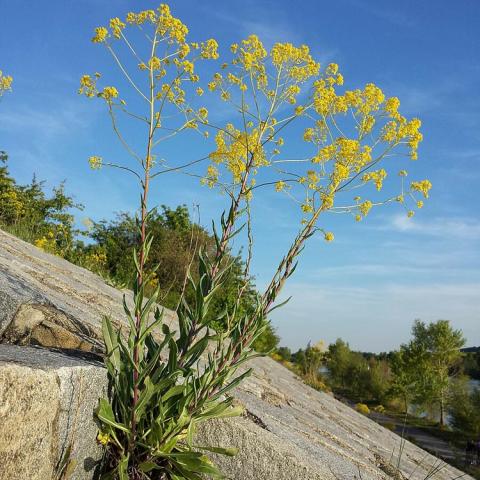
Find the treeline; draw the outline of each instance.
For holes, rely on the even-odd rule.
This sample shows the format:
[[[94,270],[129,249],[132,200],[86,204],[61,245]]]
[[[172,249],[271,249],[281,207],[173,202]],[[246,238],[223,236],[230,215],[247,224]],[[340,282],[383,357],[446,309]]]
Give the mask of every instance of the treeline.
[[[87,220],[83,229],[76,228],[72,210],[83,210],[83,206],[77,203],[67,194],[63,183],[53,188],[51,193],[45,192],[44,183],[34,177],[28,185],[19,185],[8,172],[8,158],[5,152],[0,152],[0,227],[48,252],[59,256],[99,274],[109,283],[118,288],[130,288],[134,277],[133,248],[137,243],[138,229],[135,217],[127,213],[120,213],[114,219],[95,222]],[[215,241],[212,235],[202,227],[191,220],[188,209],[183,205],[172,209],[164,205],[149,216],[149,230],[154,235],[147,267],[159,266],[149,288],[153,289],[159,286],[163,306],[173,309],[177,307],[181,294],[185,288],[187,300],[194,294],[185,278],[188,267],[194,278],[198,269],[198,254],[201,249],[208,253],[215,252]],[[226,260],[234,263],[228,279],[216,293],[211,303],[209,313],[219,331],[223,328],[224,314],[234,308],[237,302],[239,288],[244,288],[243,273],[245,266],[240,256],[230,255]],[[279,338],[269,324],[265,331],[255,344],[257,351],[268,352],[278,346]],[[257,293],[251,280],[245,287],[244,295],[238,308],[246,313],[254,308]]]
[[[448,424],[465,438],[477,439],[480,434],[480,389],[473,388],[467,373],[480,367],[480,357],[477,352],[461,352],[465,342],[461,331],[453,329],[448,321],[441,320],[427,324],[417,319],[412,328],[412,339],[406,344],[401,345],[397,351],[379,354],[365,353],[352,351],[347,343],[340,339],[326,347],[321,343],[301,349],[293,354],[286,346],[278,348],[276,358],[303,375],[307,383],[322,389],[328,388],[354,402],[365,403],[383,411],[385,406],[395,412],[429,414],[437,419],[440,427],[444,428],[448,418]]]

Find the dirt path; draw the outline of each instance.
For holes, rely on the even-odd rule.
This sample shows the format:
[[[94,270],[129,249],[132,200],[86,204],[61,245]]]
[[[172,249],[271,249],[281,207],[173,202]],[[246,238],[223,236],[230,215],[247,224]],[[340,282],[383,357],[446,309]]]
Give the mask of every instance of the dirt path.
[[[413,439],[414,443],[438,457],[446,461],[459,461],[463,460],[464,452],[453,446],[448,442],[427,432],[421,428],[404,424],[402,421],[394,417],[385,414],[373,412],[369,415],[370,418],[380,424],[391,424],[395,426],[393,431],[407,440]]]

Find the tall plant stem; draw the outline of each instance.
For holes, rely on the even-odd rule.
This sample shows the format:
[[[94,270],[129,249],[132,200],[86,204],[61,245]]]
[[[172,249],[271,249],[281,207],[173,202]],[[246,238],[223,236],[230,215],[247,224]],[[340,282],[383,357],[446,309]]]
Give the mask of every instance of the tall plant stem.
[[[137,296],[142,291],[144,281],[145,259],[145,250],[147,234],[148,199],[150,179],[150,173],[152,158],[152,148],[155,129],[154,91],[155,85],[152,65],[150,65],[149,74],[149,82],[150,86],[149,99],[150,112],[148,138],[146,152],[146,157],[143,165],[145,174],[142,184],[140,231],[140,246],[138,254],[138,268],[136,278],[136,288]],[[132,405],[131,434],[129,444],[129,450],[131,451],[135,445],[136,435],[136,420],[135,409],[138,402],[139,392],[138,380],[139,376],[139,355],[140,347],[139,343],[142,326],[142,305],[138,303],[135,313],[135,340],[133,354],[133,361],[134,365],[133,376],[133,392]],[[157,40],[155,35],[152,42],[151,58],[154,56]]]

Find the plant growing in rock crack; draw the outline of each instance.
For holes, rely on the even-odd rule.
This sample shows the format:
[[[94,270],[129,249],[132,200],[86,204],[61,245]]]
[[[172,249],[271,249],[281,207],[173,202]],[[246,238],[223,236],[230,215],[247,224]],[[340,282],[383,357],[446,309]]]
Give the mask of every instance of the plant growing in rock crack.
[[[187,27],[171,14],[167,4],[158,9],[127,14],[125,21],[113,17],[108,27],[97,27],[92,42],[104,45],[121,71],[130,92],[136,94],[146,111],[138,113],[114,86],[97,87],[101,74],[82,76],[79,93],[105,101],[116,135],[134,161],[129,163],[105,162],[97,155],[89,159],[94,170],[104,165],[125,170],[135,177],[141,194],[138,222],[138,248],[135,252],[136,279],[133,286],[133,306],[123,302],[129,328],[123,333],[106,318],[103,325],[107,367],[111,386],[109,399],[101,399],[96,414],[101,427],[98,439],[105,447],[105,478],[134,479],[181,479],[224,478],[208,457],[209,452],[233,455],[233,449],[195,444],[195,430],[199,422],[241,414],[229,394],[251,371],[239,368],[255,355],[251,345],[266,326],[266,321],[287,278],[292,275],[305,242],[317,232],[322,232],[326,241],[333,241],[333,234],[317,225],[321,214],[328,212],[348,213],[359,222],[374,206],[396,201],[405,206],[412,198],[421,207],[416,193],[427,197],[431,184],[426,180],[405,185],[406,170],[400,171],[401,192],[388,198],[361,199],[356,192],[373,184],[379,192],[387,175],[385,168],[377,168],[396,152],[415,159],[421,136],[419,119],[408,120],[398,113],[398,98],[386,98],[379,88],[369,83],[365,88],[339,93],[344,80],[334,63],[324,69],[312,58],[307,47],[276,43],[269,53],[255,34],[230,48],[232,57],[203,89],[199,84],[198,61],[219,59],[217,42],[212,39],[199,43],[186,43]],[[198,281],[188,271],[187,280],[196,294],[189,304],[184,297],[177,308],[179,329],[175,332],[162,322],[162,312],[157,305],[158,289],[147,298],[145,288],[156,272],[145,267],[151,246],[149,196],[151,182],[167,172],[179,171],[198,176],[190,169],[203,160],[210,163],[200,182],[220,190],[230,202],[215,229],[216,251],[200,253]],[[223,331],[215,331],[207,315],[213,293],[221,286],[232,267],[229,251],[232,238],[245,228],[247,251],[244,276],[246,287],[253,253],[252,198],[259,187],[272,188],[291,197],[300,206],[301,226],[263,294],[258,295],[254,311],[242,315],[236,307],[225,313]],[[171,138],[193,131],[207,137],[210,130],[216,134],[214,152],[183,165],[169,164],[159,157],[159,146]],[[207,109],[196,104],[209,93],[215,102],[216,94],[231,107],[236,120],[224,126],[211,123]],[[120,113],[146,128],[144,151],[141,155],[125,137],[118,119]],[[136,65],[130,70],[120,54],[122,48]],[[300,147],[292,127],[300,128],[305,144]],[[246,290],[241,284],[238,293],[239,302]],[[292,136],[290,151],[283,135]],[[141,41],[148,49],[136,47]]]

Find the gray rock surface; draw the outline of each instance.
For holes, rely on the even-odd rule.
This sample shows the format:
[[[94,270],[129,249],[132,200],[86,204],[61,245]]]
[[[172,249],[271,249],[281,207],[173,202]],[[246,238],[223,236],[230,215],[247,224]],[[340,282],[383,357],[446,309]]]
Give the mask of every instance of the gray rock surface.
[[[400,461],[397,456],[402,441],[399,437],[326,394],[314,390],[303,383],[291,372],[269,358],[252,360],[254,372],[234,393],[237,401],[247,409],[245,416],[235,419],[207,423],[199,433],[198,443],[239,447],[241,452],[235,458],[221,457],[215,458],[229,478],[237,480],[374,479],[402,478],[390,464],[399,464],[400,473],[413,480],[426,478],[431,468],[442,463],[437,459],[406,440]],[[106,384],[105,369],[90,360],[44,349],[21,346],[0,345],[0,465],[4,468],[1,480],[49,478],[67,444],[73,444],[72,457],[77,463],[73,479],[93,479],[93,459],[98,458],[99,452],[95,444],[96,429],[92,415],[93,409]],[[100,349],[99,329],[102,316],[108,314],[120,325],[124,322],[121,304],[122,293],[107,285],[96,275],[43,252],[0,231],[0,336],[3,341],[23,345],[39,343],[46,338],[53,347],[61,332],[71,345],[79,342],[85,351]],[[463,473],[446,464],[432,478],[442,480],[458,478]],[[166,320],[174,326],[175,316],[169,311]],[[13,465],[6,475],[5,465]],[[55,334],[39,335],[53,330]]]
[[[89,479],[94,478],[96,464],[101,455],[101,450],[95,441],[97,430],[92,413],[98,402],[98,396],[106,394],[107,379],[102,364],[91,360],[87,357],[68,355],[39,348],[5,345],[0,346],[0,480],[40,480],[55,479],[62,459],[69,461],[73,469],[72,480]]]

